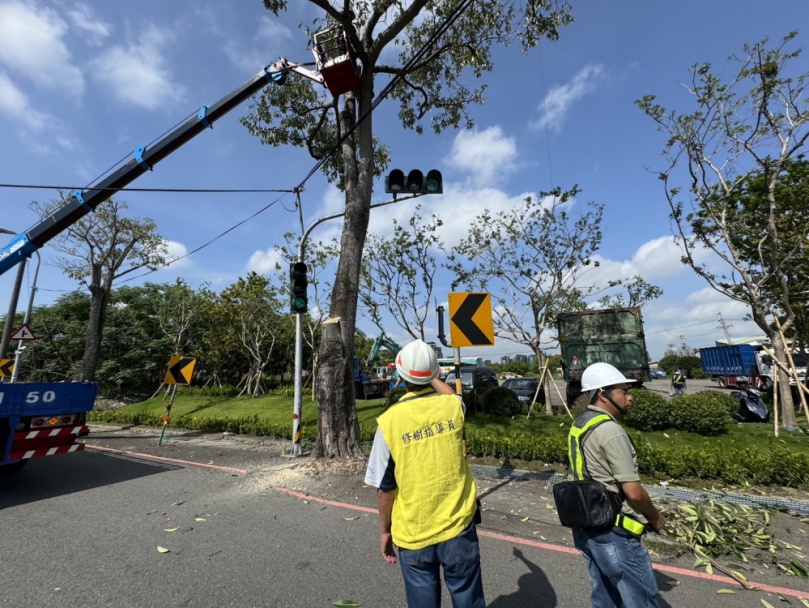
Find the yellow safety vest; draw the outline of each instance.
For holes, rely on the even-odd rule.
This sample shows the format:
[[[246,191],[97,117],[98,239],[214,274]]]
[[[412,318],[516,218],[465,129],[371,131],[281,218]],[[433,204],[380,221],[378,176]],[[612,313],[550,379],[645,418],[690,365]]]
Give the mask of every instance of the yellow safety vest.
[[[582,444],[587,435],[599,425],[614,419],[605,414],[595,414],[581,427],[577,427],[575,422],[570,428],[568,440],[569,454],[569,459],[574,482],[590,478],[587,472]],[[626,530],[635,535],[640,536],[645,532],[645,525],[619,512],[616,518],[615,525]]]
[[[458,396],[438,394],[428,388],[423,391],[408,393],[378,419],[378,423],[395,464],[396,493],[393,506],[391,532],[395,545],[407,549],[419,549],[452,539],[462,532],[472,521],[476,507],[476,486],[463,452],[464,415]]]

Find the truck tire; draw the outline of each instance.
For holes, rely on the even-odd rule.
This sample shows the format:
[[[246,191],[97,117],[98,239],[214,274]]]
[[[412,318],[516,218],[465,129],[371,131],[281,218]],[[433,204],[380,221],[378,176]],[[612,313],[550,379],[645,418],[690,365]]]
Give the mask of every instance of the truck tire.
[[[760,390],[764,392],[770,392],[773,388],[773,381],[768,377],[762,377],[760,381]]]
[[[26,466],[30,459],[24,459],[9,465],[0,466],[0,475],[8,475],[16,473],[22,470]]]
[[[727,388],[728,384],[727,379],[725,376],[719,376],[717,379],[718,384],[720,388]]]

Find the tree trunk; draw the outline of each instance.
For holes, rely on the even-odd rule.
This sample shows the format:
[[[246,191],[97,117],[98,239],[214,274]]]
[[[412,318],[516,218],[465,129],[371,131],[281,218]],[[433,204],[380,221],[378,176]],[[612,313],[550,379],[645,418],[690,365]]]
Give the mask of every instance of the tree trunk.
[[[318,385],[318,429],[315,447],[312,453],[312,458],[359,458],[363,456],[360,444],[360,433],[354,398],[355,390],[351,371],[345,363],[347,355],[339,322],[323,324],[320,352],[320,373]]]
[[[793,399],[790,384],[790,377],[787,373],[776,366],[774,372],[779,374],[778,378],[779,402],[781,405],[781,425],[783,429],[793,430],[798,429],[797,424]],[[772,342],[775,358],[787,368],[791,367],[790,366],[786,352],[786,346],[783,342],[778,334],[774,334]]]
[[[345,170],[346,205],[337,273],[331,296],[330,319],[339,319],[339,323],[324,325],[318,359],[320,368],[318,395],[318,433],[315,447],[312,453],[312,458],[361,458],[363,454],[360,443],[352,376],[357,308],[361,261],[369,220],[373,173],[373,151],[371,135],[371,117],[369,116],[353,136],[343,143],[343,155]],[[357,108],[353,93],[348,93],[340,119],[340,133],[345,133],[355,124]],[[359,111],[370,106],[372,91],[371,80],[364,78]],[[360,149],[358,154],[355,146],[358,140]]]
[[[101,269],[96,266],[93,270],[93,281],[89,288],[91,294],[90,311],[86,336],[84,353],[80,367],[74,379],[76,381],[95,381],[96,368],[98,362],[106,317],[106,311],[110,298],[111,282],[107,281],[105,285],[100,285],[98,280]]]

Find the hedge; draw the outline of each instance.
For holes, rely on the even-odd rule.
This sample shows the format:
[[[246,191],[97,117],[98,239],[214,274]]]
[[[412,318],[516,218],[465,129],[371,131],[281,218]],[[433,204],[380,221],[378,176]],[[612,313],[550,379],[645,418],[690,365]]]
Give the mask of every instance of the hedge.
[[[639,470],[642,474],[672,479],[685,478],[696,478],[704,480],[717,480],[730,484],[747,483],[791,487],[806,487],[809,476],[809,452],[797,452],[772,444],[766,448],[742,449],[727,445],[696,448],[683,446],[670,449],[658,447],[653,449],[640,433],[633,438],[637,449]],[[469,428],[467,432],[467,453],[472,456],[517,459],[552,464],[567,464],[567,446],[565,437],[546,435],[519,435],[508,436]],[[257,416],[238,419],[179,415],[172,417],[170,426],[212,432],[230,432],[291,440],[291,425],[262,420]],[[88,413],[88,421],[138,425],[162,426],[162,414],[145,412],[132,413],[121,410]],[[371,443],[376,431],[375,425],[360,425],[360,440]],[[315,425],[301,425],[302,439],[314,442],[317,430]]]
[[[502,387],[493,387],[484,392],[480,399],[480,406],[484,412],[498,416],[504,416],[511,417],[521,412],[522,408],[520,401],[516,394],[508,388]]]

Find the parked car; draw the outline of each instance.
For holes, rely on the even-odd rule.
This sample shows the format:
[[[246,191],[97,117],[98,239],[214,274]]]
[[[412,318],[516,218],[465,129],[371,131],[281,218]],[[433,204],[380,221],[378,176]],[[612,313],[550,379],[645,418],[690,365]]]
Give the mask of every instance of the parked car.
[[[538,378],[516,378],[505,381],[502,386],[510,390],[516,394],[521,404],[527,406],[531,404],[539,386],[539,393],[537,397],[537,403],[545,404],[546,400],[544,386],[540,387]]]
[[[661,368],[657,368],[655,369],[650,371],[652,379],[659,378],[666,378],[667,374],[665,370]]]
[[[496,373],[493,369],[486,367],[465,366],[461,368],[461,379],[463,390],[468,391],[474,388],[490,388],[499,386],[498,379]],[[444,381],[454,388],[457,374],[453,371],[448,373]]]
[[[499,379],[502,380],[506,380],[518,378],[522,378],[522,376],[512,372],[503,372],[502,374],[501,372]]]

